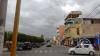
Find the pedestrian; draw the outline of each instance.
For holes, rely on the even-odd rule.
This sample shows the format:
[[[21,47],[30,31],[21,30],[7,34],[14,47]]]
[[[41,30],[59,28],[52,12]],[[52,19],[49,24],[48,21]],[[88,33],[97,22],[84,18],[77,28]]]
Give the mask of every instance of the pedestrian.
[[[11,48],[11,43],[9,43],[7,44],[8,50],[9,52]]]

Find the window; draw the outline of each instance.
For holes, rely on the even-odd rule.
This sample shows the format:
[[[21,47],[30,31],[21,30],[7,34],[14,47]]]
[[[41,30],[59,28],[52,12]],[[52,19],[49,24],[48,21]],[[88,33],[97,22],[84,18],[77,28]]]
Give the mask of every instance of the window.
[[[94,24],[94,22],[95,21],[91,20],[91,24]]]
[[[81,45],[77,45],[79,46],[76,46],[76,48],[81,48]]]
[[[69,21],[70,22],[66,22],[66,24],[73,24],[73,22]]]
[[[84,45],[84,48],[89,48],[89,45]]]
[[[80,35],[79,28],[77,28],[77,35]]]

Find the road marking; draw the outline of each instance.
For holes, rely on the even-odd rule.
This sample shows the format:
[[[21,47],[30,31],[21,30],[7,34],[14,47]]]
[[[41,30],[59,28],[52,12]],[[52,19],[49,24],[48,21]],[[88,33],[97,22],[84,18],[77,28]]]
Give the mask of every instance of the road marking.
[[[40,49],[39,53],[43,53],[42,49],[41,51]]]
[[[38,53],[38,50],[35,50],[35,53]]]
[[[47,53],[47,50],[44,50],[44,53]]]
[[[54,51],[50,50],[49,50],[50,53]]]
[[[65,51],[61,50],[44,50],[40,49],[42,50],[36,50],[33,52],[38,53],[63,53]]]

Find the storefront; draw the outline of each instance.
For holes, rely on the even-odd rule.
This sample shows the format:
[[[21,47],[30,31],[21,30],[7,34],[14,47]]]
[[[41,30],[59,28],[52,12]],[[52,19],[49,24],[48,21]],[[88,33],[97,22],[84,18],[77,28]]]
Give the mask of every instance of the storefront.
[[[71,41],[72,41],[70,37],[68,37],[64,39],[64,46],[70,46],[71,45]]]

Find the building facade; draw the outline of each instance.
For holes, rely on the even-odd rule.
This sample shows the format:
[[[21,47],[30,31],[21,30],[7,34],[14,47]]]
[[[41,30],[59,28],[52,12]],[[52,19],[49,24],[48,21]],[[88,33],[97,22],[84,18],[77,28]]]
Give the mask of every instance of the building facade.
[[[82,34],[82,30],[81,26],[82,22],[81,21],[83,20],[78,19],[79,15],[81,15],[81,12],[79,11],[72,11],[65,19],[65,30],[64,35],[65,41],[65,45],[68,46],[72,44],[72,39],[73,39],[80,36]]]
[[[83,18],[83,22],[82,26],[83,30],[82,28],[83,34],[82,32],[83,37],[85,35],[95,35],[99,33],[100,33],[100,18]]]
[[[64,34],[64,25],[59,25],[61,26],[57,27],[57,34],[60,38],[61,40],[63,38]]]
[[[77,39],[86,38],[90,39],[94,45],[95,40],[92,40],[96,38],[93,36],[96,36],[98,34],[100,34],[100,18],[79,18],[79,15],[81,15],[81,11],[79,14],[79,11],[73,11],[66,17],[65,22],[65,30],[64,34],[65,40],[65,45],[69,45],[73,44],[77,45]],[[84,38],[84,36],[85,36],[85,37]],[[94,42],[93,43],[93,41],[94,41]]]
[[[62,41],[64,37],[64,27],[66,26],[62,25],[59,25],[57,28],[56,32],[56,36],[53,37],[53,43],[57,45],[62,45]]]

